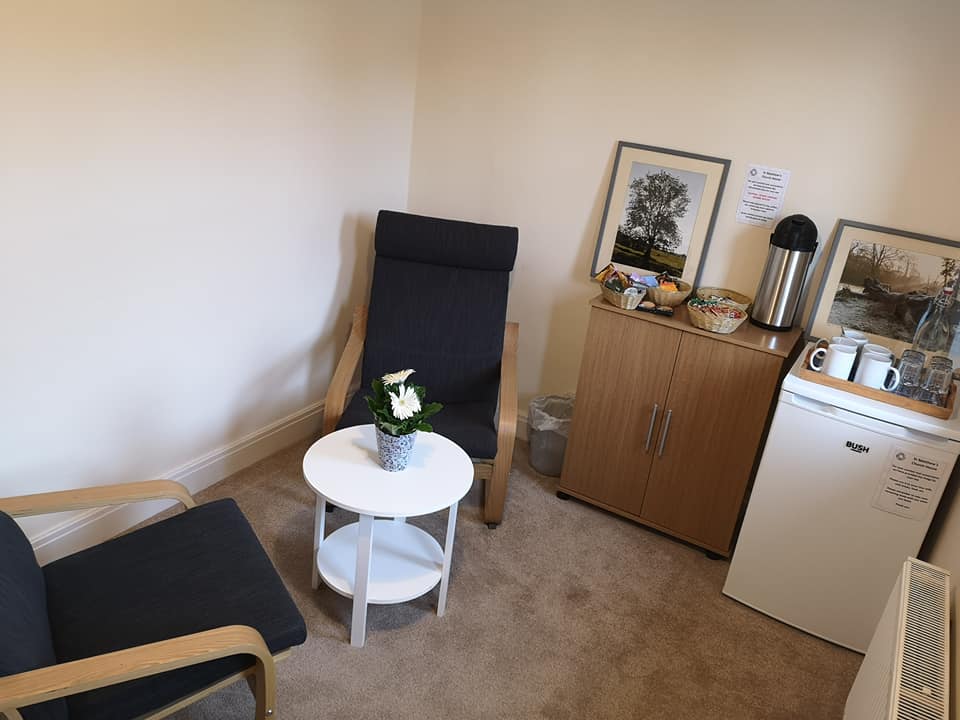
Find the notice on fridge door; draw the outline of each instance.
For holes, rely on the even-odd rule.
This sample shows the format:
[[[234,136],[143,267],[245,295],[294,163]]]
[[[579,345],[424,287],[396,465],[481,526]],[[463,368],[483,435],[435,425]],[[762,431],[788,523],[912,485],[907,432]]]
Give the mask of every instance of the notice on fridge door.
[[[952,468],[939,459],[918,455],[902,448],[894,447],[873,501],[874,508],[906,518],[919,520],[926,518],[943,484],[946,480]]]

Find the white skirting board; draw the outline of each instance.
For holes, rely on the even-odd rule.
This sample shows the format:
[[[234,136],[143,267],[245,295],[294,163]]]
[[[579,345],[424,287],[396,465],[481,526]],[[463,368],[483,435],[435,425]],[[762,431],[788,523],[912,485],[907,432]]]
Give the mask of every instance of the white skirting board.
[[[193,493],[199,492],[234,473],[302,439],[320,433],[323,413],[323,402],[317,402],[159,476],[181,482]],[[86,510],[70,515],[66,520],[43,531],[30,538],[39,562],[43,564],[96,544],[119,534],[160,512],[174,505],[174,501],[152,501],[143,503]]]
[[[236,472],[302,439],[320,433],[323,411],[323,402],[317,402],[290,415],[159,476],[181,482],[193,493],[197,493]],[[39,562],[44,564],[91,546],[122,533],[149,518],[173,506],[173,501],[153,501],[121,506],[90,509],[73,514],[63,521],[35,535],[30,538]],[[528,441],[527,416],[518,415],[517,438]]]

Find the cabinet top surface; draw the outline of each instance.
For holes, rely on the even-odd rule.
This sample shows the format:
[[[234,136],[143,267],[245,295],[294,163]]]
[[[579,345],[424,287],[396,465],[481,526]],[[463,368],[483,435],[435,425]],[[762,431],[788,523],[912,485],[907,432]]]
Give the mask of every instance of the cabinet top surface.
[[[639,320],[711,338],[721,342],[725,342],[782,357],[788,357],[802,333],[801,329],[795,327],[788,331],[780,332],[769,331],[754,325],[747,319],[737,330],[729,334],[721,334],[703,330],[692,325],[689,320],[686,303],[674,308],[674,316],[665,316],[647,312],[625,310],[607,303],[600,295],[590,302],[592,308],[620,314]]]

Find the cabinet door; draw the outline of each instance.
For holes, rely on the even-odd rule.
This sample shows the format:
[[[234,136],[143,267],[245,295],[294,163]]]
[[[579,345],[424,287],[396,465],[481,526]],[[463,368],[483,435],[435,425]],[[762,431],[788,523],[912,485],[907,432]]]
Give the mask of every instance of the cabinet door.
[[[635,514],[640,511],[654,450],[654,443],[682,333],[639,318],[627,317],[614,312],[593,308],[578,383],[575,407],[560,486],[604,504]],[[650,449],[644,447],[650,435]],[[655,405],[659,411],[654,419]]]
[[[657,445],[658,453],[652,467],[641,516],[656,525],[724,553],[728,550],[776,387],[782,362],[782,358],[690,333],[684,333],[665,408],[670,416],[669,427],[665,421]]]

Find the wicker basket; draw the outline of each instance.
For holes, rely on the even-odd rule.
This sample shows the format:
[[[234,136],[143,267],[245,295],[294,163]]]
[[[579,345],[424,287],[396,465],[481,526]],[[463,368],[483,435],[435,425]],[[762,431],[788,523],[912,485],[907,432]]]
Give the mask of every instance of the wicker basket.
[[[643,288],[638,288],[638,294],[626,294],[613,290],[605,285],[601,285],[602,293],[603,298],[609,303],[617,307],[628,310],[635,310],[644,298],[645,293]]]
[[[696,306],[688,304],[688,316],[692,325],[701,329],[721,334],[728,334],[733,332],[747,319],[747,312],[743,309],[729,304],[717,304],[712,307],[739,311],[741,317],[735,318],[718,316],[702,310]]]
[[[738,307],[745,312],[749,312],[753,299],[743,294],[726,288],[710,287],[702,287],[696,290],[696,296],[702,300],[721,299],[726,304]]]
[[[692,286],[688,283],[678,280],[674,280],[679,290],[675,291],[664,290],[658,286],[647,288],[647,294],[652,301],[658,306],[676,307],[684,302],[690,294],[692,290]]]

